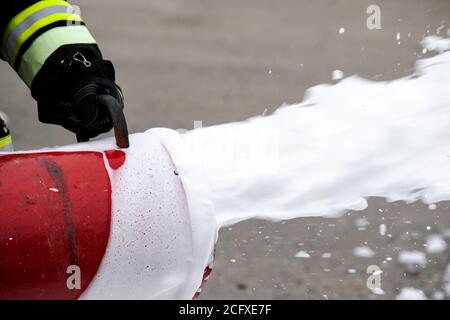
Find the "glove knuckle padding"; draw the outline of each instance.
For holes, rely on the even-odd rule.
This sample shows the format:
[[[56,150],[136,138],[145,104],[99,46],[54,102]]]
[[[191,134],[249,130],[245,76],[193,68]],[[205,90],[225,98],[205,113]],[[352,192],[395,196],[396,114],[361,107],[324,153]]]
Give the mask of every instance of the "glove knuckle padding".
[[[111,130],[113,126],[112,120],[107,108],[99,103],[98,96],[105,94],[110,95],[117,99],[123,108],[122,94],[119,87],[115,83],[115,73],[113,65],[110,61],[103,60],[97,45],[68,45],[60,48],[48,59],[33,81],[31,88],[32,94],[38,103],[38,115],[41,122],[60,125],[69,130],[84,137],[91,138]],[[85,61],[80,61],[79,57],[83,57]]]

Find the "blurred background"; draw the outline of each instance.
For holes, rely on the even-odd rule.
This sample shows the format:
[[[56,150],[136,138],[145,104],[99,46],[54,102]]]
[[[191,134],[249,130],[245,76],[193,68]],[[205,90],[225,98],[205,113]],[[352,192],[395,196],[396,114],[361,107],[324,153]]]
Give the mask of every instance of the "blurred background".
[[[334,83],[332,76],[334,70],[340,70],[347,76],[355,74],[377,81],[394,79],[412,73],[416,60],[423,56],[420,40],[427,35],[445,35],[450,26],[450,2],[446,0],[315,0],[127,0],[74,0],[106,57],[115,63],[118,81],[125,93],[127,118],[131,132],[140,132],[152,127],[163,127],[192,129],[195,121],[202,121],[204,126],[239,120],[264,113],[269,114],[282,104],[300,102],[306,89],[319,83]],[[386,203],[381,199],[371,199],[369,208],[361,213],[350,212],[338,219],[301,219],[279,223],[249,221],[221,231],[212,277],[203,291],[202,299],[393,299],[405,287],[421,289],[426,297],[437,299],[450,298],[450,268],[447,281],[444,273],[450,261],[450,250],[446,248],[450,238],[450,206],[442,202],[432,211],[422,204]],[[75,136],[58,127],[38,123],[36,106],[27,89],[6,63],[0,63],[0,109],[8,116],[16,150],[31,149],[75,142]],[[381,284],[382,292],[373,292],[366,287],[367,269],[371,264],[382,268]],[[381,7],[381,30],[369,30],[366,25],[368,6],[374,4]]]

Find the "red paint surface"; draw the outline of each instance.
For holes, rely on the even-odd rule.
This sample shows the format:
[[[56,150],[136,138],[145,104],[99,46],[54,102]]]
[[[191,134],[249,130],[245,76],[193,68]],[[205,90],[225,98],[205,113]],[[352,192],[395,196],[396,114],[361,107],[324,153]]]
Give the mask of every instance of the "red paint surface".
[[[108,160],[108,162],[111,168],[115,170],[121,167],[124,163],[126,159],[126,155],[125,152],[118,150],[109,150],[104,152]]]
[[[207,280],[208,281],[212,271],[212,265],[210,265],[205,268],[201,285],[200,286],[196,293],[194,295],[192,299],[194,300],[198,299],[202,291],[202,290],[206,284]]]
[[[0,299],[77,299],[91,282],[101,262],[109,239],[111,219],[111,187],[109,177],[106,170],[102,153],[96,152],[65,152],[55,153],[15,154],[0,156]],[[67,268],[72,265],[80,266],[81,273],[81,290],[69,290],[66,285],[68,277]],[[54,187],[58,192],[50,191]]]

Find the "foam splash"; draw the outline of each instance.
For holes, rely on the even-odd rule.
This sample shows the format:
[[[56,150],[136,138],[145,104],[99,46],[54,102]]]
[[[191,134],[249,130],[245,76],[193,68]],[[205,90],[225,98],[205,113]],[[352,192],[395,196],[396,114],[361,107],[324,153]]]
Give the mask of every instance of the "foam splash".
[[[417,61],[414,75],[389,82],[374,82],[355,76],[347,78],[335,85],[319,85],[308,90],[304,101],[299,104],[281,107],[272,116],[252,118],[246,121],[196,129],[181,136],[166,129],[153,129],[148,132],[159,135],[168,148],[179,170],[190,202],[207,203],[212,207],[219,226],[223,227],[251,218],[279,220],[313,216],[335,216],[349,210],[365,210],[368,197],[382,197],[390,201],[403,200],[409,202],[420,200],[430,204],[450,199],[450,52],[443,52],[450,49],[449,39],[435,37],[426,40],[427,47],[439,50],[440,54],[428,59]]]

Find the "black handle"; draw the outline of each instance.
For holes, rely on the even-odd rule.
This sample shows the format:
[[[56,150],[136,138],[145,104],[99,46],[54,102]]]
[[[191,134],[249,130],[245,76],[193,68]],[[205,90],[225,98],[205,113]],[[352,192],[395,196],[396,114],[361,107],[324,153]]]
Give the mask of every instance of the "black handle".
[[[121,106],[117,100],[113,97],[107,94],[98,96],[98,102],[107,108],[111,116],[113,123],[116,143],[119,148],[129,148],[129,143],[128,130],[126,120]],[[77,142],[86,142],[90,139],[81,135],[77,134]]]
[[[129,143],[128,130],[126,120],[121,106],[117,100],[113,97],[109,95],[99,95],[99,103],[106,106],[111,115],[114,127],[114,132],[117,146],[120,148],[129,148]]]

